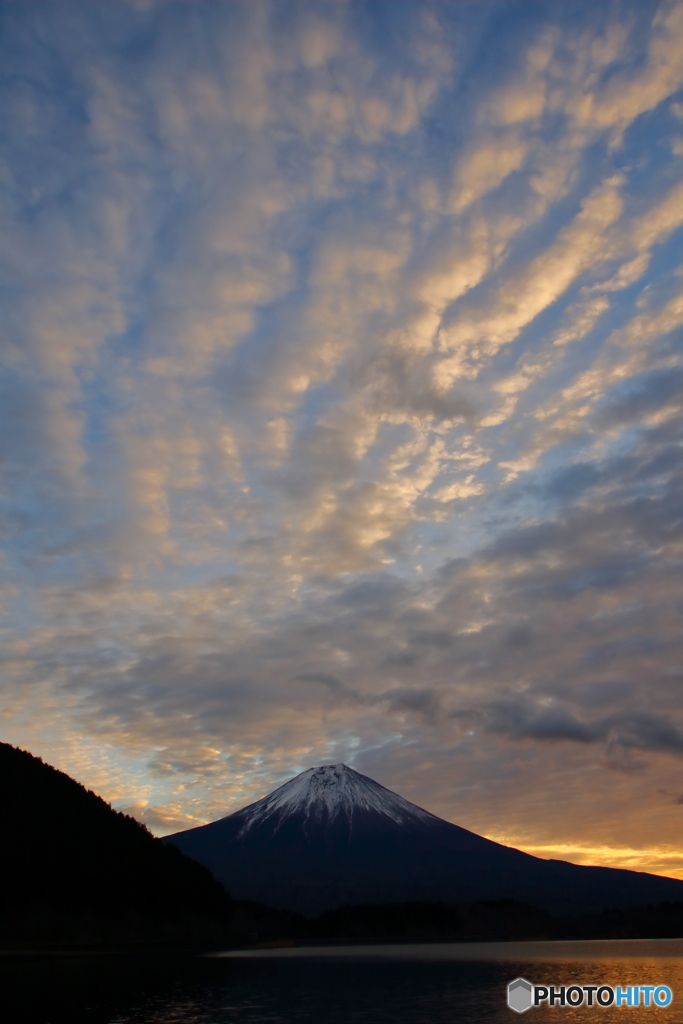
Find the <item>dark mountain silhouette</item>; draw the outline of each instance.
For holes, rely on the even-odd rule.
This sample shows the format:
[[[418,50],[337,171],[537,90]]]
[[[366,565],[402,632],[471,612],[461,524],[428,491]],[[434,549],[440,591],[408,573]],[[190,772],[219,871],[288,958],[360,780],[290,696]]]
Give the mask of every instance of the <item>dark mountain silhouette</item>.
[[[0,844],[0,941],[144,941],[205,939],[217,934],[232,914],[232,900],[207,869],[152,836],[143,824],[113,809],[106,802],[68,776],[21,749],[0,742],[0,805],[2,816],[2,840]]]
[[[555,914],[583,914],[609,907],[630,907],[683,900],[683,881],[637,872],[543,860],[496,843],[436,817],[342,764],[309,769],[261,800],[213,823],[169,836],[164,840],[208,867],[237,899],[259,900],[276,907],[313,915],[344,905],[410,902],[455,903],[478,901],[516,900]]]

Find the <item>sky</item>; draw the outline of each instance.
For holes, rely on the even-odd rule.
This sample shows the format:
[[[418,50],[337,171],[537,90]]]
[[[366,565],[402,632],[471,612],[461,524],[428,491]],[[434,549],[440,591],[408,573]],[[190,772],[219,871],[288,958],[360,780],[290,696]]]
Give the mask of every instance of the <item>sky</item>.
[[[683,589],[683,2],[676,0],[168,0],[6,1],[0,5],[2,249],[0,455],[3,470],[0,739],[40,755],[163,835],[213,820],[252,802],[309,766],[343,762],[449,821],[537,855],[683,876]]]

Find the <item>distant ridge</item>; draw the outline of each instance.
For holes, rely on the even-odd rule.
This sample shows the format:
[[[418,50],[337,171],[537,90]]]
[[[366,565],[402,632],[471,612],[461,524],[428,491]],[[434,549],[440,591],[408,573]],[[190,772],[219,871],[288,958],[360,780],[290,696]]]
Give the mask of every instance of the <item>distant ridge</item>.
[[[168,836],[164,840],[208,867],[236,899],[259,900],[276,907],[313,915],[347,904],[417,901],[454,902],[509,899],[521,900],[556,913],[586,913],[606,907],[624,907],[683,900],[683,881],[637,872],[543,860],[496,843],[435,816],[343,764],[310,768],[262,799],[215,822]]]

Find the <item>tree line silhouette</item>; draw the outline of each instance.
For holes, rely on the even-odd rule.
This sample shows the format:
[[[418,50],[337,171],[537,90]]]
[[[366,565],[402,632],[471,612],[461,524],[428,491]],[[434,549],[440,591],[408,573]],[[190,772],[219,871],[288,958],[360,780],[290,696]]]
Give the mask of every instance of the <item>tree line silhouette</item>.
[[[0,845],[0,940],[70,937],[77,939],[135,936],[146,939],[211,936],[233,915],[231,898],[207,869],[154,837],[144,825],[127,815],[116,811],[96,794],[28,752],[0,742],[0,810],[3,836]]]

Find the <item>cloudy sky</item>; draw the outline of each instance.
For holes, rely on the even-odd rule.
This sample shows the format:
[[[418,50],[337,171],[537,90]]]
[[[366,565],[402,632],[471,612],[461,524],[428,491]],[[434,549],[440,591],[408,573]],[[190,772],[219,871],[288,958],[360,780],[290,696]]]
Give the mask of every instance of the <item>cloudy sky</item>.
[[[546,856],[683,875],[683,595],[680,584],[683,549],[683,2],[675,0],[93,0],[2,5],[2,403],[3,534],[1,738],[39,754],[164,834],[225,815],[312,765],[344,762],[441,816],[500,841]]]

